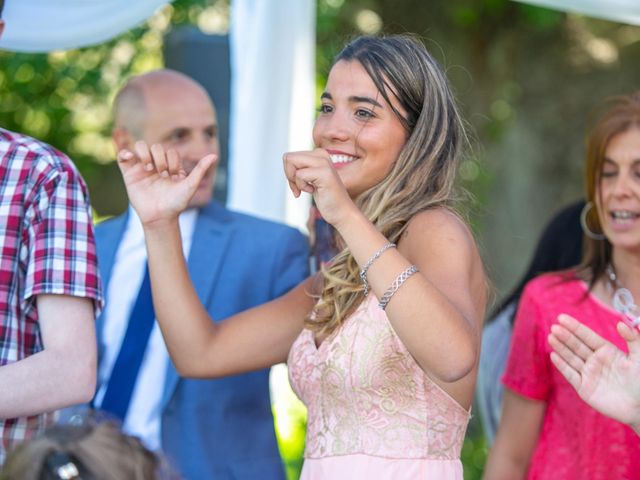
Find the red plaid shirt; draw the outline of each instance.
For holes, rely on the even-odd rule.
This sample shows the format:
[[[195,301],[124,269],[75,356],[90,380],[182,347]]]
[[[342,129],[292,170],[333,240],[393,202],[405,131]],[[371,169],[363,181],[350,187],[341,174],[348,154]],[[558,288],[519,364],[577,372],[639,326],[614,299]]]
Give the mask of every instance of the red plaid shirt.
[[[60,294],[94,299],[97,314],[103,302],[97,264],[92,221],[86,185],[73,164],[64,154],[41,142],[0,128],[0,367],[19,361],[42,350],[42,345],[35,297],[40,294]],[[52,421],[52,413],[24,418],[0,419],[0,466],[4,460],[5,451],[18,442],[39,432]]]

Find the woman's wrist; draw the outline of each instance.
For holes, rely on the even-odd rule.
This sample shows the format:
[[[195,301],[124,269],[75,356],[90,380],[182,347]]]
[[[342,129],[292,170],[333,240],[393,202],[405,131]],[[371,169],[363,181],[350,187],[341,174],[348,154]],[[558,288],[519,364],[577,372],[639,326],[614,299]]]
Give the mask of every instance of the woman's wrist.
[[[143,229],[146,237],[148,235],[166,234],[166,232],[172,229],[179,227],[179,216],[158,219],[151,221],[142,222]]]
[[[359,209],[354,204],[352,208],[346,209],[340,217],[340,219],[334,222],[333,226],[346,242],[349,236],[354,232],[362,232],[362,228],[368,224],[370,225],[369,221]]]

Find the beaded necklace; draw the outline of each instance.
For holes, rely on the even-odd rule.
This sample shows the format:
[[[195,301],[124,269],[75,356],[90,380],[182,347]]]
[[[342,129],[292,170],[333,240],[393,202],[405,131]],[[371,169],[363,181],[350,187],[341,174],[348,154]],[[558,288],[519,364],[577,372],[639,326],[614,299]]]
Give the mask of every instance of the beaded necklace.
[[[640,325],[640,308],[636,304],[632,293],[626,288],[622,286],[611,263],[606,267],[606,273],[609,280],[608,286],[611,292],[612,290],[613,305],[614,309],[621,313],[622,317],[626,324],[632,328],[636,327]]]

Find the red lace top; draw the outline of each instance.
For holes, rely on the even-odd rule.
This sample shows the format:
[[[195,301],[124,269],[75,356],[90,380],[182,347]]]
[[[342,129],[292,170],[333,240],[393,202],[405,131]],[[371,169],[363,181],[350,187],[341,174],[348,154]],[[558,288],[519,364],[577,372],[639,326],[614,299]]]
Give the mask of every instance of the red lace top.
[[[531,281],[522,295],[515,323],[511,347],[503,382],[506,387],[525,397],[546,402],[547,407],[538,441],[529,466],[528,479],[609,480],[640,479],[640,438],[628,427],[597,412],[580,399],[576,392],[552,364],[549,356],[551,349],[546,339],[559,313],[568,313],[626,352],[626,345],[615,329],[620,317],[618,313],[589,293],[585,283],[571,276],[567,282],[559,274],[548,274]]]

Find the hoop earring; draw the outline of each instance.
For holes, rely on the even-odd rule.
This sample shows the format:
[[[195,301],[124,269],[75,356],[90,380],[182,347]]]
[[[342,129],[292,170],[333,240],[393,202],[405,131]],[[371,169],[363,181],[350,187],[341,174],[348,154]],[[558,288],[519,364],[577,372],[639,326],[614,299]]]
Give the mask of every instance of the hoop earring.
[[[580,218],[580,223],[583,231],[586,236],[591,239],[599,241],[604,239],[607,237],[601,233],[596,233],[591,230],[588,226],[587,221],[587,216],[590,209],[594,207],[594,203],[591,201],[586,202],[586,203],[581,211]]]

